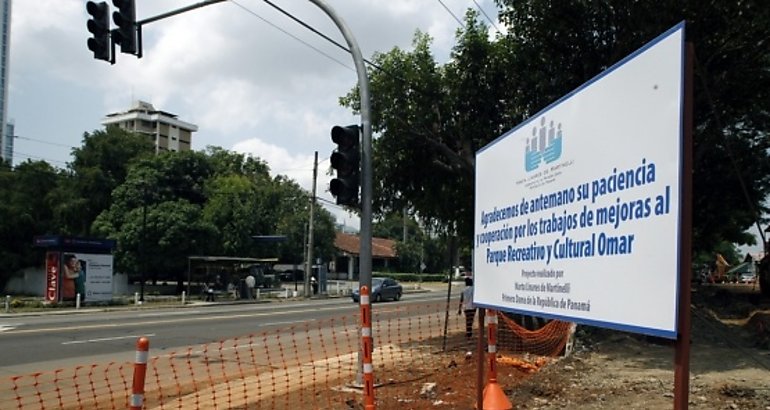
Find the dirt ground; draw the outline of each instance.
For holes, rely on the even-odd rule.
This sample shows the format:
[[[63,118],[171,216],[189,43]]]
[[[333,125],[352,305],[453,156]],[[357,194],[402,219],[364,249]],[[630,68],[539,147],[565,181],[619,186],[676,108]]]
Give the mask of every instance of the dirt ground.
[[[673,409],[674,350],[669,341],[616,331],[580,326],[577,331],[573,353],[567,357],[551,360],[544,364],[532,357],[511,356],[503,350],[499,352],[499,383],[516,409]],[[757,291],[750,285],[699,286],[693,290],[689,407],[707,409],[755,409],[770,410],[770,301],[760,299]],[[461,349],[451,352],[431,355],[429,359],[390,370],[384,369],[376,373],[378,385],[375,391],[377,409],[474,409],[476,401],[476,358]],[[340,409],[361,409],[360,392],[317,392],[318,395],[333,394]]]

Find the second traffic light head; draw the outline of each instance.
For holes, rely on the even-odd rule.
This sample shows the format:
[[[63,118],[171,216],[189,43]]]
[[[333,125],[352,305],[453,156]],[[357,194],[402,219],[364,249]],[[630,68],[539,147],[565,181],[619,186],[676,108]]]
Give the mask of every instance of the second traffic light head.
[[[112,14],[113,22],[118,26],[113,33],[115,43],[121,45],[121,52],[129,54],[136,54],[137,50],[137,32],[135,6],[135,0],[113,0],[113,5],[118,9]]]

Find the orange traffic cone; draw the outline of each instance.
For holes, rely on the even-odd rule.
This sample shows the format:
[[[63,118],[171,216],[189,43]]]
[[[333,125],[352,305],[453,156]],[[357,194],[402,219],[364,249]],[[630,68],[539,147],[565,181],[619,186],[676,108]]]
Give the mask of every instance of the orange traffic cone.
[[[496,356],[497,334],[497,313],[492,310],[487,310],[487,314],[485,318],[487,322],[488,359],[489,367],[488,381],[483,392],[482,410],[510,410],[513,408],[512,404],[497,381],[497,360]]]
[[[495,379],[490,379],[483,391],[483,410],[509,410],[513,409],[513,405]]]

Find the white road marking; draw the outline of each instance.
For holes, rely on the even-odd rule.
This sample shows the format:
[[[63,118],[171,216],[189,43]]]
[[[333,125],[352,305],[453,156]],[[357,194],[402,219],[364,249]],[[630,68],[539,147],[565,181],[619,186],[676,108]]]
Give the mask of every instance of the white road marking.
[[[202,312],[199,310],[187,310],[185,311],[176,312],[150,313],[140,314],[136,316],[139,317],[163,317],[168,316],[181,315],[196,314]]]
[[[281,325],[291,324],[298,323],[304,323],[308,321],[305,319],[298,319],[300,320],[289,321],[273,322],[261,323],[257,325],[264,327],[266,326]]]
[[[346,310],[350,307],[342,305],[337,306],[303,309],[296,309],[276,312],[274,311],[262,311],[236,314],[230,313],[220,313],[216,315],[201,317],[190,317],[164,318],[163,315],[153,318],[145,318],[146,320],[129,324],[133,326],[160,325],[169,323],[190,322],[201,322],[222,320],[223,319],[254,318],[270,316],[283,316],[292,314],[325,311]],[[48,333],[62,331],[93,329],[120,328],[127,325],[123,323],[110,323],[88,325],[55,327],[35,329],[18,329],[13,333],[20,334]],[[260,326],[265,326],[265,323]]]
[[[105,341],[109,341],[127,339],[135,339],[144,336],[146,337],[155,336],[155,334],[147,334],[139,336],[134,335],[124,336],[92,339],[77,341],[61,342],[62,345],[82,344],[89,343],[96,343]]]

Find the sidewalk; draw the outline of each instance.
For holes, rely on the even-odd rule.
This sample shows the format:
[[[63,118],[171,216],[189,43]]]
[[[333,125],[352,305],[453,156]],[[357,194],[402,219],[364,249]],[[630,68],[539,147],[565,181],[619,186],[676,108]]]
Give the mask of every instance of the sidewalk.
[[[306,300],[302,295],[303,284],[298,284],[298,294],[294,296],[294,283],[283,283],[280,289],[263,290],[258,300],[223,298],[220,294],[215,301],[205,301],[196,296],[191,298],[187,297],[184,304],[181,303],[181,297],[168,296],[158,297],[145,295],[146,304],[135,305],[132,301],[123,305],[91,305],[85,304],[78,309],[72,306],[58,307],[24,308],[18,312],[11,308],[9,313],[0,307],[0,319],[27,316],[81,314],[95,312],[139,310],[144,310],[166,308],[182,308],[240,304],[268,303],[285,301],[316,300],[335,298],[349,298],[353,288],[358,286],[358,281],[329,281],[326,295],[314,295]],[[402,283],[404,294],[412,294],[432,292],[447,292],[448,283],[443,282],[430,282],[414,283]],[[461,282],[453,281],[452,286],[452,294],[458,294],[464,286]]]

